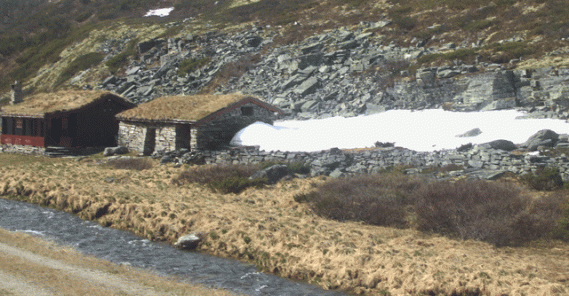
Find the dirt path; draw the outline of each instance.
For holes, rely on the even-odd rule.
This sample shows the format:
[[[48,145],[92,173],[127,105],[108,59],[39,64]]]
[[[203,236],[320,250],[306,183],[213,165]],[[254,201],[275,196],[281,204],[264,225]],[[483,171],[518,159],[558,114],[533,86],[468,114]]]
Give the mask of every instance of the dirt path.
[[[120,293],[130,295],[165,295],[157,293],[153,290],[133,282],[114,275],[99,271],[73,266],[67,264],[63,262],[18,249],[2,243],[0,243],[0,253],[2,258],[12,257],[17,260],[24,261],[28,264],[35,265],[50,269],[58,273],[63,273],[70,277],[85,281],[92,285],[98,286],[103,289],[108,289]],[[0,287],[13,293],[24,295],[57,295],[58,293],[40,286],[36,286],[33,281],[25,276],[17,276],[0,271]]]
[[[16,276],[0,271],[0,295],[10,295],[14,294],[19,295],[35,295],[37,296],[52,295],[56,294],[37,286],[29,282],[23,277]]]

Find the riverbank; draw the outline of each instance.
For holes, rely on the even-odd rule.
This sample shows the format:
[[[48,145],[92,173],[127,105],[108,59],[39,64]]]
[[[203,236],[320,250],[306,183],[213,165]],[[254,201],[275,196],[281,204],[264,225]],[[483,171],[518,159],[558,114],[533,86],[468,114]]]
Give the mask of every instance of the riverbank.
[[[413,230],[370,226],[354,222],[338,222],[324,219],[313,214],[306,204],[294,202],[294,196],[306,193],[323,180],[319,178],[297,179],[258,189],[249,189],[237,195],[214,193],[204,186],[193,184],[175,186],[172,182],[184,169],[154,164],[151,168],[139,171],[110,168],[101,164],[102,160],[92,157],[78,161],[71,159],[55,159],[7,154],[0,154],[0,194],[4,197],[14,198],[71,212],[84,219],[95,220],[103,225],[128,230],[142,237],[173,242],[186,233],[198,233],[204,238],[198,250],[209,254],[252,262],[264,270],[284,277],[303,280],[330,289],[341,289],[359,293],[384,295],[469,293],[473,295],[528,294],[562,295],[569,291],[569,271],[568,244],[542,242],[519,248],[497,248],[485,243],[469,241],[458,241]]]
[[[50,241],[41,239],[27,234],[11,232],[0,229],[0,283],[0,295],[7,295],[140,295],[235,295],[225,291],[208,289],[184,283],[177,282],[171,279],[148,272],[135,269],[125,266],[119,266],[84,255],[67,246],[62,246]]]

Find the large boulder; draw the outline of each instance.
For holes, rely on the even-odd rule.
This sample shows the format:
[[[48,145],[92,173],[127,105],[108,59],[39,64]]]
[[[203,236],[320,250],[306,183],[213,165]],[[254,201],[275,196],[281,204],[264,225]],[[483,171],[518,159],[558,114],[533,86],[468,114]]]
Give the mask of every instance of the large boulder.
[[[495,149],[507,151],[512,151],[517,149],[518,147],[512,142],[508,140],[500,139],[499,140],[495,140],[485,144],[483,145],[494,149]]]
[[[249,179],[266,178],[269,184],[274,184],[283,178],[287,176],[292,176],[295,174],[285,165],[281,164],[277,164],[269,167],[265,169],[259,171],[252,175]]]
[[[544,129],[531,136],[526,142],[520,145],[530,151],[536,151],[539,146],[552,147],[556,144],[559,139],[559,135],[553,131],[548,129]]]
[[[192,249],[198,248],[197,247],[201,241],[201,239],[198,235],[194,234],[190,234],[180,237],[178,240],[174,245],[176,247],[180,249],[187,250],[194,250]]]

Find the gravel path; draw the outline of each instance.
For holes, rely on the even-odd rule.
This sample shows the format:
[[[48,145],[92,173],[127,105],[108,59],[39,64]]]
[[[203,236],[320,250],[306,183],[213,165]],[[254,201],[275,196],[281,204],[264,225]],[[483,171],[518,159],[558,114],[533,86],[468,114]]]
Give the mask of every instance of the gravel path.
[[[26,261],[26,263],[37,265],[51,269],[55,272],[60,273],[65,273],[72,278],[88,281],[91,284],[96,285],[104,289],[110,289],[125,295],[163,295],[132,281],[128,281],[120,277],[99,271],[69,265],[63,262],[18,249],[0,242],[0,256],[6,256],[17,257]],[[0,265],[0,294],[33,295],[59,295],[58,293],[32,283],[32,279],[3,272]]]

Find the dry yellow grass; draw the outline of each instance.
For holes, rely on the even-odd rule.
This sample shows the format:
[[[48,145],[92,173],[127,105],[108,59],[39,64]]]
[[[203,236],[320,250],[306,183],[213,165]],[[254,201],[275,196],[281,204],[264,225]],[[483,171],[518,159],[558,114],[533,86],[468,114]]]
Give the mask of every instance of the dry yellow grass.
[[[63,112],[75,110],[90,104],[106,96],[112,96],[125,103],[126,104],[133,104],[116,94],[110,92],[92,91],[83,90],[81,91],[61,91],[53,93],[41,93],[24,99],[24,101],[16,105],[9,105],[2,107],[0,114],[12,114],[32,116],[42,116],[45,114],[56,112]]]
[[[216,111],[229,106],[245,98],[252,97],[249,95],[233,94],[227,95],[203,95],[181,96],[175,96],[161,97],[140,105],[138,107],[118,113],[118,118],[129,119],[164,120],[173,120],[196,121],[205,117]]]
[[[130,230],[143,237],[171,242],[188,233],[201,233],[205,238],[199,250],[215,255],[253,262],[263,269],[288,278],[299,279],[316,284],[326,289],[342,289],[364,294],[376,295],[386,292],[396,295],[412,295],[432,293],[446,295],[471,292],[485,295],[567,295],[569,291],[569,244],[550,243],[522,248],[496,248],[481,242],[451,240],[444,237],[428,235],[415,231],[365,225],[354,222],[341,223],[324,219],[313,214],[306,204],[295,203],[294,195],[310,191],[321,179],[292,180],[261,189],[250,189],[238,195],[222,195],[213,193],[205,187],[191,184],[178,187],[170,183],[182,170],[161,165],[145,171],[131,171],[112,169],[97,164],[97,160],[23,162],[13,165],[19,157],[0,155],[0,196],[17,196],[24,200],[73,212],[85,219],[93,219],[104,225]],[[98,218],[97,212],[108,205],[108,213]]]

